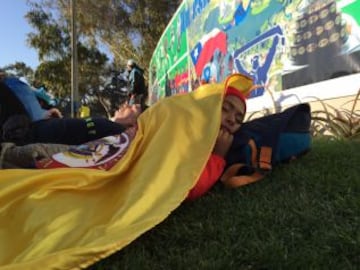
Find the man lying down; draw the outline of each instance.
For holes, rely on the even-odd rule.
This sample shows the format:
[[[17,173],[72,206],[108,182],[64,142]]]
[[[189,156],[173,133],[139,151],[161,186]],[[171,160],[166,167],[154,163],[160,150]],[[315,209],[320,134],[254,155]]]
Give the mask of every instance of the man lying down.
[[[126,127],[125,131],[116,135],[105,137],[79,145],[49,144],[38,143],[19,146],[9,143],[2,144],[2,168],[37,168],[41,169],[62,168],[92,168],[104,170],[109,170],[122,158],[127,151],[137,132],[137,119],[140,114],[140,105],[124,105],[116,111],[112,120]],[[243,123],[246,111],[246,98],[253,86],[253,82],[251,78],[240,74],[234,74],[229,76],[223,87],[224,96],[221,108],[221,119],[219,132],[212,152],[206,165],[195,186],[189,193],[188,198],[194,199],[206,193],[220,178],[225,168],[226,164],[225,158],[231,146],[235,132],[239,130]],[[207,117],[211,122],[212,117],[208,115]],[[156,123],[156,125],[161,125],[161,123]],[[173,118],[175,122],[177,118]]]
[[[0,169],[31,168],[36,168],[36,162],[43,159],[47,159],[58,153],[71,151],[80,147],[66,144],[44,143],[33,143],[22,146],[18,146],[14,143],[10,142],[5,142],[1,144],[0,151]],[[127,128],[133,128],[136,124],[137,119],[141,112],[140,106],[138,104],[134,105],[129,105],[125,104],[116,111],[113,118],[111,120],[122,125]]]
[[[123,248],[138,237],[161,222],[185,200],[191,200],[204,195],[219,179],[226,185],[227,179],[221,176],[227,163],[224,158],[232,151],[236,130],[244,130],[243,118],[246,111],[245,97],[253,86],[252,80],[240,74],[233,74],[222,84],[205,85],[188,94],[165,98],[145,111],[122,133],[100,139],[76,146],[52,145],[53,149],[45,145],[37,144],[20,147],[3,144],[1,152],[3,167],[23,167],[40,169],[4,169],[0,175],[0,266],[13,269],[75,269],[85,268]],[[120,119],[131,112],[125,113],[125,109],[118,112],[116,118]]]

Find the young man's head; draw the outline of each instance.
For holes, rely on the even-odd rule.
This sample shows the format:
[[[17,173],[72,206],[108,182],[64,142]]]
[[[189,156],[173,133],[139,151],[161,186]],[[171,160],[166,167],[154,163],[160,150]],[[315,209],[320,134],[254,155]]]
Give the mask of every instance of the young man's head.
[[[137,104],[131,105],[126,104],[122,106],[115,112],[113,119],[115,123],[116,122],[122,124],[126,126],[131,126],[136,124],[138,118],[142,111],[140,104]]]
[[[130,71],[131,71],[133,67],[135,67],[136,64],[134,60],[133,59],[129,59],[127,62],[127,70]]]
[[[246,97],[250,92],[253,86],[253,82],[251,78],[247,76],[240,74],[233,74],[228,77],[225,83],[225,95],[222,107],[221,124],[221,129],[233,134],[240,128],[243,122],[246,112]]]
[[[233,95],[229,95],[225,96],[224,101],[222,106],[221,123],[221,128],[231,134],[234,134],[241,126],[243,122],[246,110],[245,103],[237,97]]]

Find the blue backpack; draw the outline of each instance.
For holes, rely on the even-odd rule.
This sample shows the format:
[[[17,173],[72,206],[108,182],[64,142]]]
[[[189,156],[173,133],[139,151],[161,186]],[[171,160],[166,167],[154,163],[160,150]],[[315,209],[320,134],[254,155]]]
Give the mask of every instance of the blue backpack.
[[[228,187],[236,187],[252,183],[263,179],[277,164],[290,161],[297,158],[310,150],[311,146],[311,136],[310,132],[311,120],[311,110],[309,104],[305,103],[288,108],[282,112],[266,116],[244,123],[240,130],[235,134],[233,143],[226,158],[227,166],[221,179]]]
[[[46,112],[40,105],[36,95],[36,91],[27,84],[15,77],[5,77],[0,82],[0,142],[7,141],[16,141],[21,145],[25,139],[30,127],[31,123],[37,121],[44,119]]]
[[[43,109],[38,101],[35,89],[19,79],[15,77],[9,77],[4,78],[0,83],[0,98],[1,96],[0,104],[3,109],[4,113],[1,119],[6,120],[5,118],[15,114],[25,114],[29,117],[32,122],[44,119],[47,110]]]

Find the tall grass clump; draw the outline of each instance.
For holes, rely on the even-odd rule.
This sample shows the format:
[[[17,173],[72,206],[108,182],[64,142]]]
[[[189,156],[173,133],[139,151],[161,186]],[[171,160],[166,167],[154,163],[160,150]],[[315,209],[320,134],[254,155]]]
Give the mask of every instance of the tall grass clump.
[[[349,105],[348,103],[352,103],[350,107],[352,109],[336,108],[327,104],[323,101],[319,100],[321,104],[323,109],[312,112],[312,123],[311,130],[313,136],[329,136],[336,139],[349,139],[360,140],[360,97],[360,89],[354,99],[342,106]]]

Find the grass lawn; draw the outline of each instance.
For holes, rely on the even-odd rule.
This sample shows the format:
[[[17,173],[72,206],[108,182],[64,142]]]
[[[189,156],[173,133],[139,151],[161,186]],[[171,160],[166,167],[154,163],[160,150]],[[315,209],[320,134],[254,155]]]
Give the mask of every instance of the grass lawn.
[[[360,142],[330,141],[316,139],[313,144],[312,151],[300,159],[289,164],[280,165],[263,181],[237,189],[227,189],[219,184],[207,195],[196,201],[184,203],[159,225],[146,233],[122,250],[90,267],[91,270],[108,269],[172,269],[337,269],[360,269]]]

